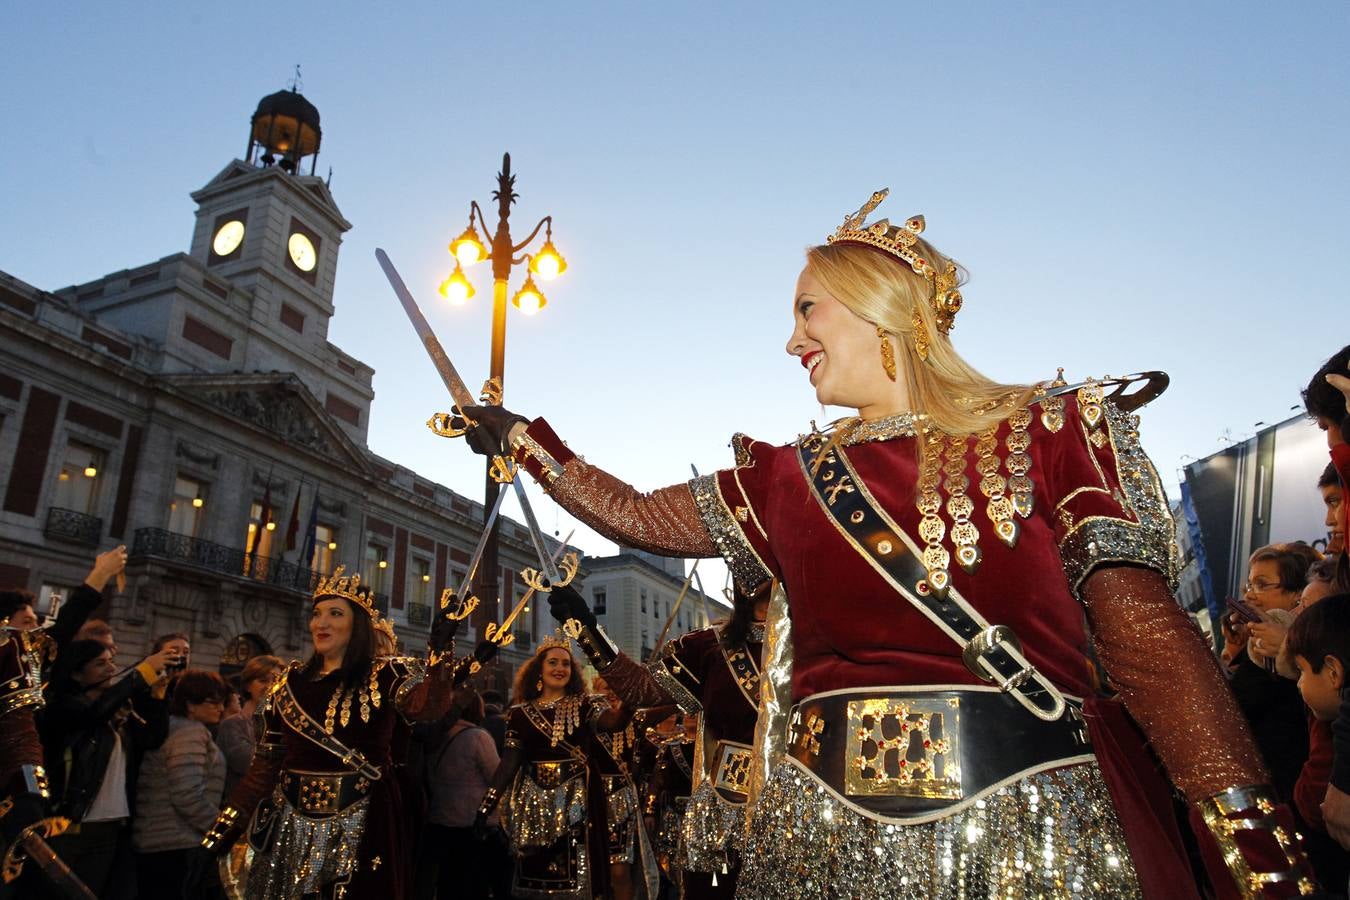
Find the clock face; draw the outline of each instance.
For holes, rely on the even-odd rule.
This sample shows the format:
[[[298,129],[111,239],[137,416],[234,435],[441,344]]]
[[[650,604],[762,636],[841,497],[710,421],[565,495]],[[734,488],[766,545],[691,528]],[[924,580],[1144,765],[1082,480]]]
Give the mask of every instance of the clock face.
[[[215,234],[212,244],[212,250],[218,256],[227,256],[234,252],[240,245],[245,235],[245,227],[243,222],[238,220],[232,220],[222,225]]]
[[[303,272],[310,272],[315,268],[317,261],[317,255],[312,242],[306,235],[296,232],[291,235],[288,242],[288,249],[291,260],[297,268]]]

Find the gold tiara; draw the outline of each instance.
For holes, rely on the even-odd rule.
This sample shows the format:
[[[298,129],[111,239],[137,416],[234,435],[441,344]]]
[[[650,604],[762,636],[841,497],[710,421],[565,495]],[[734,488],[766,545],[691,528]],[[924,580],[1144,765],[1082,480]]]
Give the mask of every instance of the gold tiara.
[[[571,652],[571,643],[569,637],[564,634],[562,627],[559,627],[554,633],[544,637],[540,643],[536,652],[539,656],[550,650],[560,648]]]
[[[344,599],[356,605],[371,617],[372,626],[395,638],[391,623],[382,619],[381,614],[374,604],[374,595],[367,589],[361,587],[361,577],[359,573],[344,577],[345,566],[337,566],[331,576],[320,578],[312,596],[314,604],[326,599]]]
[[[945,336],[949,334],[954,324],[954,319],[962,304],[962,297],[957,287],[959,278],[955,264],[949,261],[941,271],[923,256],[916,242],[926,226],[923,215],[915,215],[900,225],[892,225],[886,218],[867,225],[864,220],[889,195],[889,188],[875,191],[858,211],[845,217],[844,222],[826,240],[828,244],[855,243],[873,247],[894,256],[907,264],[913,272],[925,278],[934,288],[929,301],[939,332]],[[927,340],[918,327],[921,322],[916,315],[915,343],[921,358],[927,358]]]

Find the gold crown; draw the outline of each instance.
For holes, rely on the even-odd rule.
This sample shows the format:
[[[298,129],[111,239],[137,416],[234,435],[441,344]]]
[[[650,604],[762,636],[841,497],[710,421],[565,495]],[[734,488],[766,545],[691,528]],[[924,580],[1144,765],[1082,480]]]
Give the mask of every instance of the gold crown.
[[[901,225],[892,225],[888,219],[882,219],[869,225],[864,223],[866,218],[889,194],[889,189],[883,189],[873,193],[870,199],[855,213],[846,217],[843,223],[826,239],[828,243],[859,243],[879,249],[904,261],[913,272],[925,278],[933,287],[933,293],[929,300],[939,332],[947,336],[954,324],[954,318],[962,304],[962,296],[957,288],[958,276],[955,264],[949,261],[942,270],[938,270],[931,262],[924,258],[916,244],[925,227],[923,215],[912,216]],[[926,342],[919,355],[926,357]]]
[[[347,600],[366,612],[371,618],[373,627],[382,631],[391,638],[396,639],[391,623],[382,619],[381,614],[374,604],[374,596],[368,589],[362,589],[360,573],[344,577],[345,566],[338,565],[330,576],[320,578],[312,596],[314,604],[326,599],[338,598]]]
[[[549,650],[560,648],[565,649],[571,652],[571,643],[569,638],[564,632],[565,626],[561,626],[553,633],[543,638],[538,647],[536,653],[541,655]]]

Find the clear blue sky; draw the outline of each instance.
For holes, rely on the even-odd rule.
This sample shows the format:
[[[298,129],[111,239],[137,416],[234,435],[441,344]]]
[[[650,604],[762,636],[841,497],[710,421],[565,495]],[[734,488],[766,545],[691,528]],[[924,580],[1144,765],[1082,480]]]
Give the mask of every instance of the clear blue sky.
[[[50,290],[187,249],[193,221],[190,194],[246,148],[249,117],[259,97],[283,87],[300,62],[305,95],[321,110],[324,136],[320,165],[353,229],[343,242],[331,340],[377,369],[372,448],[476,498],[482,469],[464,448],[431,437],[421,423],[446,404],[371,255],[377,245],[391,252],[470,382],[486,374],[488,273],[472,269],[481,292],[466,310],[435,305],[434,287],[450,268],[444,243],[464,226],[471,197],[486,205],[503,149],[511,151],[518,178],[520,229],[552,212],[557,243],[572,264],[538,318],[510,317],[506,402],[525,414],[547,414],[575,449],[647,489],[726,465],[733,431],[782,442],[822,417],[802,369],[782,351],[800,256],[879,186],[892,188],[887,215],[926,214],[931,238],[973,273],[953,337],[959,350],[993,376],[1015,380],[1167,369],[1174,387],[1145,413],[1143,440],[1170,484],[1184,455],[1200,456],[1288,414],[1310,372],[1346,340],[1350,134],[1350,4],[1311,2],[1282,5],[1230,3],[677,4],[591,3],[210,4],[9,3],[3,6],[0,268]],[[544,525],[569,525],[541,502]]]

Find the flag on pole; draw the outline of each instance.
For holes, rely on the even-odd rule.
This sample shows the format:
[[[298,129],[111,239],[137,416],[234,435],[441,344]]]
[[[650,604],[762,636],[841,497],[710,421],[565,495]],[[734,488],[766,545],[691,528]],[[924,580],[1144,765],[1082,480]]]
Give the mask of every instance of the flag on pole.
[[[290,519],[287,527],[285,548],[287,552],[295,549],[297,544],[297,536],[299,528],[299,516],[300,498],[303,488],[303,480],[300,487],[297,490]]]
[[[313,569],[313,558],[316,550],[317,524],[317,516],[319,505],[319,494],[316,486],[306,531],[306,535],[300,559],[301,568]]]

